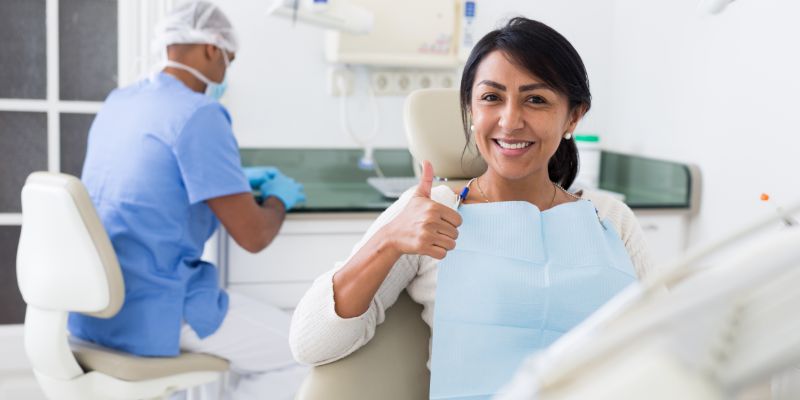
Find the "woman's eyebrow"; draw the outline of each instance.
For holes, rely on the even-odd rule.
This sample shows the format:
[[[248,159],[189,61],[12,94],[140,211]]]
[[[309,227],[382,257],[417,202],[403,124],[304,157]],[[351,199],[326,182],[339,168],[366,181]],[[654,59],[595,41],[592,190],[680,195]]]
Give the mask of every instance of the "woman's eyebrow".
[[[519,87],[519,91],[523,92],[528,91],[539,89],[550,89],[550,86],[544,83],[534,83],[536,84],[531,84],[523,85]]]
[[[522,85],[519,87],[519,91],[522,92],[534,90],[539,89],[550,89],[549,85],[542,83],[535,83],[531,84]],[[506,86],[496,82],[489,80],[483,80],[478,83],[478,85],[487,85],[502,91],[506,91],[507,90]]]
[[[506,91],[506,86],[496,82],[489,80],[483,80],[477,84],[480,85],[485,85],[490,86],[502,91]]]

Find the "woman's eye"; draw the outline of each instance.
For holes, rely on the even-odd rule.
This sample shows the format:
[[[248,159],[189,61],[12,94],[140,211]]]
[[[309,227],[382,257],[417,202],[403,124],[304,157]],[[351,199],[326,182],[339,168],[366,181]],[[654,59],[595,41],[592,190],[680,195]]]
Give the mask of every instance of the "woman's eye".
[[[499,97],[497,95],[493,94],[486,94],[481,97],[481,100],[488,101],[495,101],[499,100]]]
[[[543,98],[544,97],[539,96],[533,96],[529,98],[528,101],[534,104],[544,104],[548,102]]]

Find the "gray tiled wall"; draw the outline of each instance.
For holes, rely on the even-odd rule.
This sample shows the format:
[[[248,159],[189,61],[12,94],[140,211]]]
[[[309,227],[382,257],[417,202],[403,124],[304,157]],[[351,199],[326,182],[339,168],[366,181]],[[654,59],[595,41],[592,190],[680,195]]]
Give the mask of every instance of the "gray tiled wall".
[[[102,101],[117,84],[117,2],[105,0],[71,0],[59,2],[59,30],[60,98],[66,100]]]
[[[21,229],[19,226],[0,226],[0,252],[3,256],[0,259],[0,324],[19,324],[24,321],[25,305],[23,301],[17,285],[16,274],[16,260],[17,246]]]
[[[27,112],[8,112],[0,111],[0,148],[2,152],[0,156],[0,213],[21,213],[20,200],[20,191],[27,176],[34,171],[47,169],[47,117],[45,113]]]
[[[45,0],[1,0],[0,5],[0,38],[2,45],[0,52],[0,98],[44,99],[46,95],[46,33]]]
[[[86,151],[87,138],[89,129],[94,119],[94,114],[74,114],[62,113],[60,117],[60,168],[61,172],[80,177]]]

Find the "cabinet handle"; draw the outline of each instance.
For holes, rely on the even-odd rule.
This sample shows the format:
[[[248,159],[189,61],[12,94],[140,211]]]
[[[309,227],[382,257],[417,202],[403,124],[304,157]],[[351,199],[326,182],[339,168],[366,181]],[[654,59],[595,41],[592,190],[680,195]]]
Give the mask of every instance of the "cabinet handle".
[[[646,224],[642,226],[642,230],[645,231],[657,231],[659,230],[659,226],[655,224],[649,223],[651,224]]]

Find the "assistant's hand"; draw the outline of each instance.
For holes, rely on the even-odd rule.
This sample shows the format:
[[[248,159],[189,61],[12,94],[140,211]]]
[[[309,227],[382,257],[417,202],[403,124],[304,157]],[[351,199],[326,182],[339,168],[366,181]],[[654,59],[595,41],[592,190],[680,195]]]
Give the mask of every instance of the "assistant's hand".
[[[306,199],[303,189],[303,185],[297,182],[293,179],[282,174],[279,170],[275,169],[274,173],[271,178],[266,179],[259,187],[263,197],[274,196],[283,202],[287,211],[296,205],[297,203],[304,202]]]
[[[459,213],[451,208],[430,199],[433,177],[433,169],[429,161],[424,161],[421,181],[411,199],[406,206],[394,220],[385,226],[385,233],[393,248],[400,254],[414,254],[427,255],[437,259],[443,259],[447,251],[452,250],[455,246],[458,235],[457,227],[463,222]]]
[[[260,166],[256,167],[248,167],[242,168],[247,178],[252,189],[258,189],[264,182],[273,178],[276,174],[281,172],[275,167],[271,166]]]

